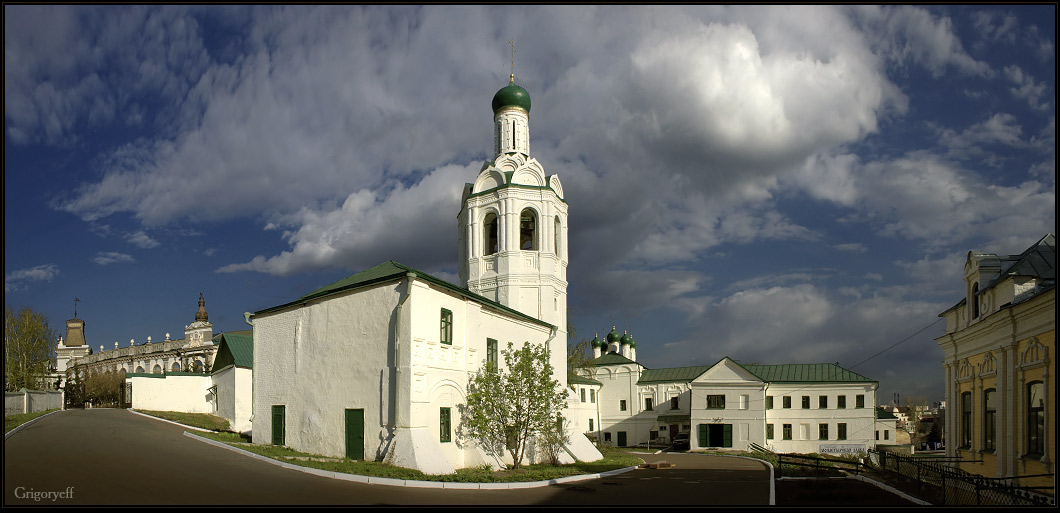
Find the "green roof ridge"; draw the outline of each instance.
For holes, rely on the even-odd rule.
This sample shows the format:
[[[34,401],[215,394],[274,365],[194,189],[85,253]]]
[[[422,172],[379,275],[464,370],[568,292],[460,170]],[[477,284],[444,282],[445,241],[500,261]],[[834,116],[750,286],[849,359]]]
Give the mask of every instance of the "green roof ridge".
[[[310,301],[341,292],[401,278],[410,273],[415,273],[418,278],[493,308],[534,323],[556,329],[557,327],[546,322],[513,309],[500,303],[475,293],[469,290],[393,260],[387,261],[324,286],[294,301],[255,312],[254,315],[276,311],[294,305]]]

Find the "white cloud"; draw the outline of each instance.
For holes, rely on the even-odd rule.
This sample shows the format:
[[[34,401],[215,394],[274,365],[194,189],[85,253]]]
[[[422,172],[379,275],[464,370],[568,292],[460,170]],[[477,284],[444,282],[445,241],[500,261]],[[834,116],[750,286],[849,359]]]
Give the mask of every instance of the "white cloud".
[[[1016,97],[1025,100],[1032,109],[1044,111],[1048,109],[1050,105],[1048,100],[1043,101],[1042,97],[1046,90],[1046,83],[1037,83],[1030,74],[1024,72],[1018,65],[1009,65],[1004,68],[1005,76],[1016,86],[1010,88],[1010,92]]]
[[[135,259],[131,255],[115,252],[97,252],[97,255],[91,260],[100,265],[107,265],[117,263],[134,263]]]
[[[1015,44],[1018,28],[1018,20],[1013,14],[1005,14],[993,11],[978,11],[972,14],[974,25],[982,37],[995,41],[999,41],[1010,44]]]
[[[20,290],[25,288],[25,282],[38,281],[51,281],[60,271],[58,266],[54,264],[45,264],[37,266],[13,271],[5,275],[5,293]]]
[[[833,248],[838,250],[843,251],[858,253],[865,253],[868,249],[864,243],[845,243],[841,244],[837,244],[832,246]]]
[[[5,7],[5,116],[7,133],[16,144],[35,142],[66,145],[78,140],[79,125],[98,126],[111,121],[121,112],[130,123],[139,124],[147,108],[140,94],[146,90],[156,91],[170,98],[182,98],[186,93],[190,83],[202,70],[207,60],[198,24],[185,7],[124,6],[120,8],[100,6],[21,5]],[[173,115],[159,111],[156,116]]]
[[[856,220],[870,223],[878,234],[922,241],[926,248],[933,250],[986,234],[1007,232],[1033,241],[1054,224],[1055,193],[1047,183],[1027,181],[1015,186],[992,185],[984,182],[974,174],[951,162],[926,152],[912,152],[903,157],[887,160],[861,162],[861,158],[849,154],[816,156],[801,169],[782,181],[782,186],[797,186],[814,197],[849,207],[856,212]],[[844,185],[837,194],[837,187],[827,182],[832,179]]]
[[[133,244],[141,248],[148,249],[156,247],[160,245],[160,243],[153,239],[142,230],[134,233],[127,234],[126,239],[129,243]]]
[[[910,62],[923,66],[935,77],[940,77],[952,66],[963,73],[987,77],[992,76],[993,72],[987,63],[975,59],[966,52],[954,30],[952,22],[948,17],[934,15],[924,8],[911,6],[861,6],[854,8],[855,16],[867,27],[866,34],[877,53],[895,65],[903,66]]]
[[[661,354],[643,353],[648,366],[680,366],[696,364],[711,364],[726,356],[748,363],[772,364],[838,362],[842,366],[881,381],[881,385],[892,387],[897,384],[921,382],[916,376],[937,374],[941,350],[931,338],[941,335],[941,329],[929,329],[901,344],[891,347],[937,321],[936,314],[949,306],[950,296],[935,303],[917,299],[918,287],[872,287],[861,289],[842,287],[832,290],[815,284],[794,282],[784,285],[744,288],[723,297],[682,298],[676,305],[689,316],[685,337],[665,344],[666,352]],[[927,390],[933,394],[943,392],[937,387],[928,385]],[[882,379],[888,371],[894,371],[892,376]]]
[[[306,209],[285,217],[274,223],[294,228],[283,235],[293,249],[272,257],[256,256],[251,261],[223,266],[217,272],[255,271],[278,275],[338,267],[353,270],[361,270],[389,259],[395,259],[414,266],[422,266],[429,272],[451,261],[456,252],[455,242],[458,231],[453,219],[459,210],[459,183],[476,175],[477,166],[445,166],[430,173],[417,183],[408,187],[398,184],[382,194],[363,189],[349,195],[339,208],[322,210]],[[443,254],[444,260],[423,260]],[[424,247],[433,248],[428,253],[420,250]],[[438,251],[448,247],[451,251]]]

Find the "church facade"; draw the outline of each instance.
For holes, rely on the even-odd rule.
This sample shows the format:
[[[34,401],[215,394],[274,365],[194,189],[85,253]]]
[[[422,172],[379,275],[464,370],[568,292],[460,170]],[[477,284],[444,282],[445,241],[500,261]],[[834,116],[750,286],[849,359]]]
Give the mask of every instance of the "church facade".
[[[529,154],[529,94],[513,80],[493,97],[495,158],[484,164],[476,180],[464,187],[458,221],[460,285],[452,284],[391,260],[319,289],[295,301],[256,312],[252,317],[255,360],[253,442],[284,445],[301,451],[332,456],[377,460],[438,475],[481,464],[502,465],[459,433],[469,374],[479,371],[487,361],[499,363],[500,348],[527,343],[548,347],[559,384],[566,388],[566,321],[567,209],[558,175],[547,176],[542,165]],[[602,456],[582,433],[571,431],[571,441],[560,460],[596,460]]]

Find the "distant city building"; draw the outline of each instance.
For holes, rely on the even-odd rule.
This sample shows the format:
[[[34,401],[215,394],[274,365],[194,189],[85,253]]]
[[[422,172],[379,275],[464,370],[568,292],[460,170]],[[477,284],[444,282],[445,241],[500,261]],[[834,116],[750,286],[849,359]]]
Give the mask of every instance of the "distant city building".
[[[954,306],[938,315],[946,319],[946,334],[936,339],[944,352],[944,373],[946,388],[945,426],[947,455],[962,460],[957,464],[961,469],[988,477],[1011,478],[1020,485],[1045,487],[1054,495],[1056,455],[1055,264],[1055,236],[1050,233],[1018,255],[1002,256],[975,251],[968,252],[964,269],[966,295]]]

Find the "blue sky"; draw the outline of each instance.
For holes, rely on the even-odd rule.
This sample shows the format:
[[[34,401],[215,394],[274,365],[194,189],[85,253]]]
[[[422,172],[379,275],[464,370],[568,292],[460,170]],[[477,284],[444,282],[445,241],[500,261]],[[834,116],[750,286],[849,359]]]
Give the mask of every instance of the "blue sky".
[[[725,355],[749,364],[836,362],[879,381],[881,402],[897,394],[943,398],[939,313],[961,299],[963,259],[970,248],[1015,255],[1055,228],[1055,6],[582,7],[436,6],[5,6],[4,243],[5,305],[37,308],[60,330],[77,305],[93,347],[182,336],[203,291],[215,330],[246,330],[242,314],[281,304],[390,258],[456,282],[458,196],[493,150],[491,99],[511,73],[509,39],[516,41],[515,74],[531,96],[531,154],[564,182],[570,222],[569,310],[579,338],[608,332],[613,318],[638,340],[638,360],[652,368],[715,363]]]

